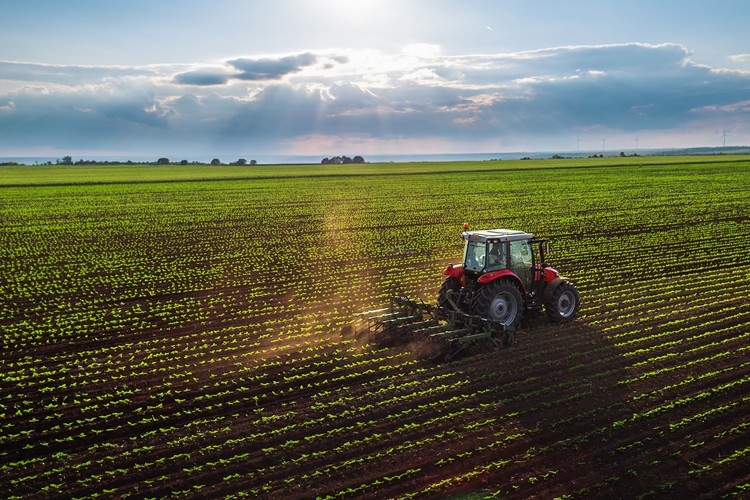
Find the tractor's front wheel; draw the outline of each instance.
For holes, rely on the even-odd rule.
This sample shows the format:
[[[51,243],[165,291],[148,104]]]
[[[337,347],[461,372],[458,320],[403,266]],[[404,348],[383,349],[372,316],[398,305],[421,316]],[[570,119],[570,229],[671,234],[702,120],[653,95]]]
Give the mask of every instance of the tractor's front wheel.
[[[575,286],[567,282],[563,282],[555,289],[547,303],[545,304],[548,317],[551,321],[560,322],[571,322],[577,315],[580,304],[580,296]]]
[[[473,308],[474,314],[479,315],[491,320],[500,322],[507,327],[516,327],[520,322],[523,312],[523,299],[520,291],[517,285],[507,280],[497,280],[481,288],[475,297]]]

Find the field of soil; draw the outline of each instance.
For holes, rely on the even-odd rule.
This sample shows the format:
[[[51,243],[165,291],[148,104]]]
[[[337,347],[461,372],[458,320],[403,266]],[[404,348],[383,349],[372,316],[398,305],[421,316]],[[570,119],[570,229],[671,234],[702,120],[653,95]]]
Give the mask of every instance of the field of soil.
[[[0,493],[4,498],[87,497],[414,498],[742,498],[750,495],[750,257],[750,160],[745,157],[690,157],[481,162],[448,164],[366,165],[346,171],[331,167],[0,167]],[[527,314],[510,347],[494,351],[483,344],[451,362],[434,362],[408,342],[385,347],[365,331],[356,313],[388,305],[388,295],[398,291],[434,303],[445,265],[461,260],[463,221],[475,228],[523,229],[551,241],[550,264],[576,283],[583,303],[577,320],[553,325],[542,315]]]

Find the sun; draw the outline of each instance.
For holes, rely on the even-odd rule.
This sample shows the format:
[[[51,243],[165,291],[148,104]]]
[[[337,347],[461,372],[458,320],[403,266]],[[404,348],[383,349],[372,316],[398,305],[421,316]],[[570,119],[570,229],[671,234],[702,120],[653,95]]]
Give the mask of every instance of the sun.
[[[379,0],[314,0],[314,7],[319,13],[323,14],[326,18],[341,22],[359,23],[363,21],[372,20],[377,17],[381,17],[384,12],[391,8],[387,1]]]

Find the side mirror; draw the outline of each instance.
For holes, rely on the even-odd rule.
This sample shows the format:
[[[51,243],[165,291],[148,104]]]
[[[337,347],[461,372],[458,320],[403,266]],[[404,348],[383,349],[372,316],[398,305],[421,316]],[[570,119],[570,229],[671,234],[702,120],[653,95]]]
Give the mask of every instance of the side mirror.
[[[549,242],[545,240],[541,240],[539,243],[539,259],[542,263],[542,267],[548,267],[548,264],[546,262],[546,255],[550,252],[550,247]]]

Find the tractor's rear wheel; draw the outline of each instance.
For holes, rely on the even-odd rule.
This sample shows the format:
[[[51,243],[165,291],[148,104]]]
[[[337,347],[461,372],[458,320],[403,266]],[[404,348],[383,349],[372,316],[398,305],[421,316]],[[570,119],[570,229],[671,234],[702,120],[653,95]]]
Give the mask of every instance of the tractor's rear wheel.
[[[438,299],[438,305],[444,308],[453,309],[453,307],[448,299],[449,295],[455,304],[458,302],[458,298],[461,287],[459,279],[451,276],[446,279],[440,289]]]
[[[551,321],[560,322],[568,322],[573,320],[577,315],[580,304],[580,296],[575,286],[567,282],[563,282],[556,288],[548,301],[545,305],[547,314]]]
[[[517,285],[507,280],[497,280],[481,288],[475,297],[473,308],[473,313],[494,321],[498,321],[508,327],[514,327],[518,325],[521,319],[523,312],[523,298]]]

